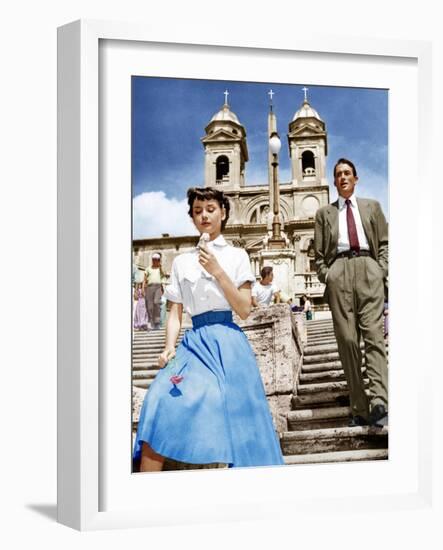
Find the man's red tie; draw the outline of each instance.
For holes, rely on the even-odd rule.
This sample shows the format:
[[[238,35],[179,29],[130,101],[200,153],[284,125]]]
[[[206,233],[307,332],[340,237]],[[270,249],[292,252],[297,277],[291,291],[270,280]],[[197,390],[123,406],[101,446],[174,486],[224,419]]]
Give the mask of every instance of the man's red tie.
[[[354,251],[359,252],[360,250],[360,246],[358,238],[357,230],[354,217],[352,210],[351,200],[347,198],[345,202],[347,206],[347,223],[350,249]]]

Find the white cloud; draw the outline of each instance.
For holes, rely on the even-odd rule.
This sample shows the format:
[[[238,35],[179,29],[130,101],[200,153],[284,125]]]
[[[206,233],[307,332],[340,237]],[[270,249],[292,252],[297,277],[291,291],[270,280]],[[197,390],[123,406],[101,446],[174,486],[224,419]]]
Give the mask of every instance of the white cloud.
[[[191,235],[196,235],[198,234],[188,214],[188,207],[186,199],[180,201],[168,198],[163,191],[158,191],[154,192],[146,192],[136,196],[133,200],[133,238],[137,239],[155,237],[161,237],[162,233],[167,233],[172,236]]]

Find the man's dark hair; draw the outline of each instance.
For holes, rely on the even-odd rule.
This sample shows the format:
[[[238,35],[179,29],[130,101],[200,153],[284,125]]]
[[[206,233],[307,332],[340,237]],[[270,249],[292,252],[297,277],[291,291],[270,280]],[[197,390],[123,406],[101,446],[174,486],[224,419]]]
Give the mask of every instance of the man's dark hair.
[[[225,218],[221,224],[221,229],[224,230],[224,229],[229,217],[230,207],[229,199],[225,196],[223,192],[219,190],[212,187],[193,187],[188,189],[187,194],[188,204],[189,208],[188,213],[192,219],[192,212],[193,204],[196,199],[201,200],[215,200],[219,203],[220,207],[225,209]]]
[[[273,272],[273,268],[271,266],[267,266],[262,268],[260,274],[262,279],[264,279]]]
[[[334,179],[335,179],[336,173],[336,167],[340,164],[348,164],[352,169],[354,177],[357,177],[357,172],[355,166],[352,161],[349,160],[345,158],[340,158],[336,163],[333,170]]]

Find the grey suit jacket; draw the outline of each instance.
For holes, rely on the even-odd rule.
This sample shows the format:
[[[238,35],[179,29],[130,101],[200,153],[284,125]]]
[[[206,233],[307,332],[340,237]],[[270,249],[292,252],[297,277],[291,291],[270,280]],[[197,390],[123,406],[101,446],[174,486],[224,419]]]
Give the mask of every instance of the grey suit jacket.
[[[321,282],[326,283],[326,275],[337,254],[338,236],[339,230],[338,211],[339,203],[338,200],[333,203],[319,209],[316,214],[315,223],[315,233],[314,237],[315,257],[318,277]],[[370,249],[372,255],[378,262],[383,271],[385,280],[388,275],[388,226],[384,215],[380,205],[376,200],[370,199],[357,198],[357,202],[362,222],[363,227]]]

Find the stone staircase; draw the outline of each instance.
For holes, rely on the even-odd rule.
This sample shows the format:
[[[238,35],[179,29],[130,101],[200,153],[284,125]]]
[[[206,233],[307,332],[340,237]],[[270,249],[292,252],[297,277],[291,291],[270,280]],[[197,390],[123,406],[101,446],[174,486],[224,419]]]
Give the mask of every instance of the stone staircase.
[[[304,350],[304,358],[296,395],[292,401],[292,409],[288,414],[288,431],[281,435],[282,450],[287,464],[356,461],[388,458],[388,428],[358,427],[348,427],[348,420],[350,413],[347,386],[339,358],[331,319],[307,321],[307,344]]]
[[[304,464],[388,459],[388,428],[355,427],[351,428],[347,425],[350,412],[348,393],[339,357],[331,320],[307,321],[307,342],[304,352],[304,358],[296,395],[292,401],[292,409],[288,414],[288,431],[281,434],[281,444],[286,464]],[[157,362],[158,356],[164,348],[165,329],[154,331],[133,332],[133,373],[134,399],[140,402],[158,372]],[[200,467],[169,461],[165,469],[183,469]],[[180,341],[187,327],[183,327],[179,337]]]
[[[158,357],[164,348],[165,340],[165,329],[145,331],[133,331],[132,368],[133,383],[134,387],[144,390],[148,389],[155,377],[159,369],[157,365]],[[179,342],[180,342],[187,327],[183,327],[179,335]]]

